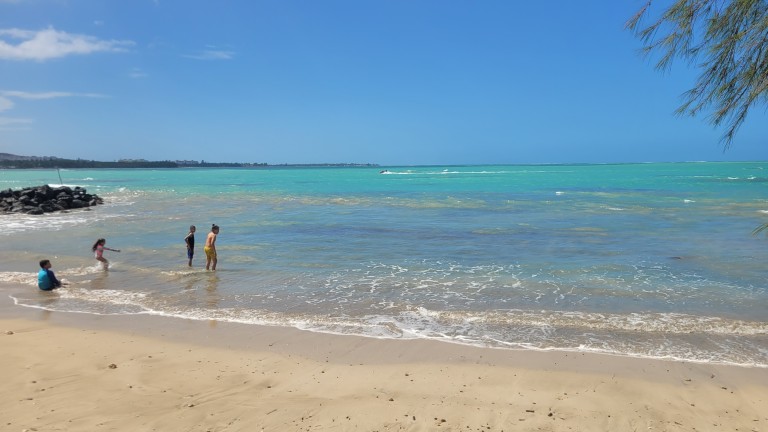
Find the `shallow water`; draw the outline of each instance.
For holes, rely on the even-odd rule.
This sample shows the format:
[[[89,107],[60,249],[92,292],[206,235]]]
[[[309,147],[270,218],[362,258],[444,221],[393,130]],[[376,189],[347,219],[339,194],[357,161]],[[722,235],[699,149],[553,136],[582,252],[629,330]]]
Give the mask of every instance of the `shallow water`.
[[[1,215],[0,288],[20,306],[99,314],[153,314],[195,319],[292,326],[308,330],[393,338],[428,338],[491,347],[598,351],[628,355],[768,366],[768,290],[764,265],[768,258],[768,241],[749,233],[768,218],[768,163],[686,163],[678,164],[423,167],[360,168],[313,168],[121,170],[61,170],[63,183],[82,186],[106,199],[106,204],[90,210],[41,216]],[[0,189],[60,183],[56,171],[0,170]],[[55,293],[40,293],[34,286],[38,260],[50,257],[58,274],[72,285]],[[218,272],[205,272],[202,245],[211,222],[220,225]],[[89,249],[98,236],[122,253],[105,252],[113,267],[106,274],[96,264]],[[198,226],[195,268],[187,268],[183,239],[190,223]]]

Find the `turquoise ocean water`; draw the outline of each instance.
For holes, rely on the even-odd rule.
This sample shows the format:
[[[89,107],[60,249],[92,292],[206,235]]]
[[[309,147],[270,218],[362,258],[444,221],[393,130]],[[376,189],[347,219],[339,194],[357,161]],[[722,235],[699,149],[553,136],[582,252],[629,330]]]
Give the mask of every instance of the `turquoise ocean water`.
[[[594,351],[625,355],[768,367],[768,239],[750,235],[755,227],[768,221],[768,163],[678,163],[668,164],[334,168],[188,169],[148,170],[61,170],[63,184],[82,186],[104,198],[106,204],[90,210],[40,216],[0,215],[0,295],[10,296],[18,307],[97,314],[144,314],[267,325],[290,326],[313,331],[387,338],[424,338],[489,347]],[[50,170],[0,170],[0,189],[60,183],[57,172]],[[72,285],[53,293],[38,292],[34,283],[38,260],[51,258],[56,273]],[[205,272],[202,245],[212,222],[220,225],[218,272]],[[89,249],[99,236],[122,253],[106,252],[113,269],[102,272]],[[195,267],[188,269],[183,239],[190,224],[198,226]]]

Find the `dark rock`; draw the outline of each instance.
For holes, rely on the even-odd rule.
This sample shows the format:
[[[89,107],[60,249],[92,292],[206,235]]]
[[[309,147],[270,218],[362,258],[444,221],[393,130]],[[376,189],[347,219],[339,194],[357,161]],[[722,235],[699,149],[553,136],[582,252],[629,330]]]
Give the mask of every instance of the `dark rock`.
[[[42,202],[46,200],[46,196],[45,193],[39,190],[36,190],[32,198],[34,200],[40,202]]]
[[[54,189],[47,185],[42,185],[38,190],[38,192],[42,194],[48,199],[50,199],[54,197]]]
[[[15,191],[11,189],[0,190],[0,213],[23,213],[37,215],[48,212],[63,211],[70,209],[84,208],[88,211],[88,207],[103,204],[103,200],[96,195],[87,193],[86,189],[79,187],[72,188],[64,186],[53,188],[47,185],[37,187],[27,188]]]
[[[47,201],[40,205],[39,208],[44,212],[52,212],[56,211],[56,210],[54,206],[51,201]]]

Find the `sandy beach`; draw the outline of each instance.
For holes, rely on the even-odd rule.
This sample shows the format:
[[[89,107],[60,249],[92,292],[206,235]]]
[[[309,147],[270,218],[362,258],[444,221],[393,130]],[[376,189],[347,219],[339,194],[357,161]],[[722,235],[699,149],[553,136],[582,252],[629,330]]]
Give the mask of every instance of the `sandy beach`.
[[[535,431],[761,431],[768,430],[768,371],[764,369],[653,360],[570,352],[544,352],[482,349],[430,341],[401,341],[320,334],[290,329],[151,317],[99,316],[45,312],[5,306],[0,320],[3,354],[0,365],[2,430],[13,431],[171,431],[295,431],[304,430],[393,431],[397,430],[498,431],[526,430]]]

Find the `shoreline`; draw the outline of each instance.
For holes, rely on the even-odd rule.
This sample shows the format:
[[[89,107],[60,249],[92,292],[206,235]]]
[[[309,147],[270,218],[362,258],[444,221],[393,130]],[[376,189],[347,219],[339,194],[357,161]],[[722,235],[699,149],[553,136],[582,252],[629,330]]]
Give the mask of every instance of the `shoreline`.
[[[0,301],[0,328],[5,354],[0,361],[0,378],[7,384],[0,400],[6,413],[3,426],[13,430],[145,430],[160,429],[206,431],[233,430],[518,430],[713,430],[761,430],[768,427],[768,374],[761,368],[634,358],[592,353],[550,352],[481,348],[427,340],[389,340],[315,333],[296,329],[146,316],[97,316],[35,310],[11,305],[9,299]]]
[[[768,370],[768,365],[755,363],[741,363],[721,361],[711,361],[673,357],[656,357],[640,354],[571,348],[554,347],[550,348],[540,348],[532,346],[486,346],[473,343],[444,339],[415,337],[411,338],[402,338],[382,336],[374,336],[352,333],[348,334],[312,329],[300,328],[288,325],[244,322],[213,318],[207,319],[161,314],[148,313],[105,315],[95,313],[68,311],[57,311],[35,306],[23,306],[15,304],[14,298],[8,298],[8,306],[17,309],[36,311],[47,316],[54,316],[61,317],[72,316],[61,320],[77,327],[80,320],[96,319],[103,317],[128,326],[132,328],[138,322],[145,319],[156,320],[164,320],[199,323],[212,323],[216,326],[228,326],[230,332],[249,332],[253,329],[271,329],[276,332],[298,332],[298,334],[315,334],[319,337],[371,339],[375,341],[398,343],[410,342],[442,345],[445,344],[454,346],[458,349],[483,350],[518,353],[530,352],[543,354],[604,356],[645,361],[654,361],[718,366]],[[2,302],[0,302],[0,319],[2,319]],[[200,341],[190,340],[198,344]],[[113,327],[117,330],[123,327]]]

